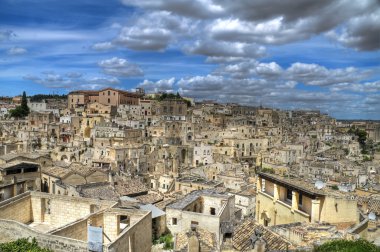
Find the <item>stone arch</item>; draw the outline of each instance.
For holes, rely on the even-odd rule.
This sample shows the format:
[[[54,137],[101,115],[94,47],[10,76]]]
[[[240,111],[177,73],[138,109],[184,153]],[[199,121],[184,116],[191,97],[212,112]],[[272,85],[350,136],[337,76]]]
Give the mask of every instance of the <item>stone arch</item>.
[[[197,236],[194,235],[189,238],[188,247],[188,251],[191,252],[199,252],[200,250],[200,243],[197,237]]]
[[[75,156],[71,156],[70,158],[70,162],[76,162],[76,157]]]
[[[62,155],[61,157],[61,161],[68,161],[68,157],[66,155]]]

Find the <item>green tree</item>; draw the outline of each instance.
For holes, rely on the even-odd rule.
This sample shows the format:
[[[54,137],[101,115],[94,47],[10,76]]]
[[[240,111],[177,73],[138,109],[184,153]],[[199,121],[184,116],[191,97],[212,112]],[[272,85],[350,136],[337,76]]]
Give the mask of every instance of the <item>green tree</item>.
[[[24,110],[24,112],[27,116],[29,113],[29,108],[27,104],[27,98],[26,93],[24,90],[23,92],[21,104],[21,108],[23,112]]]
[[[315,252],[380,252],[380,248],[375,245],[372,243],[363,239],[358,239],[360,240],[335,240],[327,242],[322,245],[315,248]]]
[[[52,252],[51,250],[39,247],[37,242],[35,238],[33,238],[31,242],[26,238],[22,238],[15,241],[0,244],[0,251],[3,252]]]
[[[357,129],[356,134],[358,137],[358,141],[362,147],[366,144],[367,136],[367,134],[365,130],[361,130]]]
[[[11,117],[20,118],[26,117],[29,113],[30,112],[29,108],[27,104],[27,100],[26,93],[24,90],[22,97],[21,105],[16,107],[15,109],[11,110],[10,109],[10,113]]]

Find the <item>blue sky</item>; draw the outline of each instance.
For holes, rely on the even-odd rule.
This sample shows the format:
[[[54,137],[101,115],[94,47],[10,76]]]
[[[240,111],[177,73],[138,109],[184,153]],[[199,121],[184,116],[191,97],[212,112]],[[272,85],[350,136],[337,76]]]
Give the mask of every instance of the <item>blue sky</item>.
[[[222,102],[236,102],[248,105],[262,105],[285,109],[319,109],[337,118],[368,119],[380,119],[380,3],[375,0],[352,1],[348,0],[323,1],[305,0],[244,0],[238,1],[216,0],[111,0],[107,1],[90,0],[63,1],[59,0],[1,0],[0,8],[0,95],[17,95],[25,90],[28,94],[49,93],[64,93],[77,89],[96,89],[110,86],[130,90],[141,86],[149,92],[163,91],[176,92],[199,99],[212,99]]]

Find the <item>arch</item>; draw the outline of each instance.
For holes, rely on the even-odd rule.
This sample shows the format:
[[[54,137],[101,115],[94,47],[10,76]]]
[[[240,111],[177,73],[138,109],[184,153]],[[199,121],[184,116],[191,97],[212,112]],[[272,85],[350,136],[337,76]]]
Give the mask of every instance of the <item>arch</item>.
[[[65,155],[62,155],[60,160],[63,161],[67,161],[68,159],[69,158]]]

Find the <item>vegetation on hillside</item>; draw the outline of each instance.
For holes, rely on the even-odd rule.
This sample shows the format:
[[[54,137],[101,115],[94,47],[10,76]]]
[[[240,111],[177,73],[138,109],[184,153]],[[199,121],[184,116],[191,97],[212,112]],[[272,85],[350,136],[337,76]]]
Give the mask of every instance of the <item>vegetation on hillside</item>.
[[[22,238],[15,241],[0,244],[0,251],[3,252],[52,252],[51,250],[39,247],[37,242],[35,238],[33,238],[31,242],[26,238]]]
[[[360,240],[335,240],[327,242],[322,245],[315,248],[315,252],[380,252],[380,247],[378,247],[372,243],[363,239],[358,239]]]
[[[30,96],[30,101],[33,102],[42,102],[43,100],[50,99],[67,99],[67,95],[63,94],[64,95],[52,94],[35,94],[37,95]]]
[[[187,103],[188,108],[189,107],[191,106],[191,102],[188,100],[184,98],[177,92],[177,94],[169,93],[163,93],[155,99],[159,100],[157,101],[172,100],[181,100]]]

